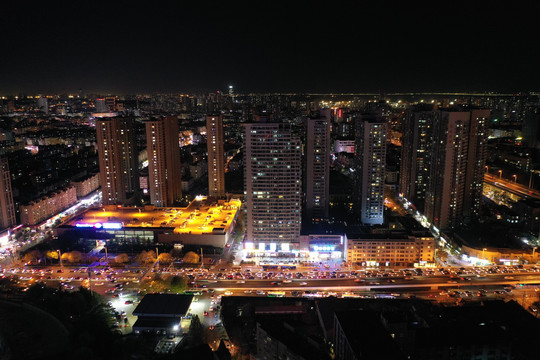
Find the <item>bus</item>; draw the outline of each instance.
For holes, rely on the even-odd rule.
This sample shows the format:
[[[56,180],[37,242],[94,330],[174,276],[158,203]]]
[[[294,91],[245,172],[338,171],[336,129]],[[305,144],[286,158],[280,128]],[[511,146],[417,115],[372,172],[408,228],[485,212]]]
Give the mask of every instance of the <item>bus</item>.
[[[285,295],[285,291],[268,291],[267,296],[270,297],[284,297]]]

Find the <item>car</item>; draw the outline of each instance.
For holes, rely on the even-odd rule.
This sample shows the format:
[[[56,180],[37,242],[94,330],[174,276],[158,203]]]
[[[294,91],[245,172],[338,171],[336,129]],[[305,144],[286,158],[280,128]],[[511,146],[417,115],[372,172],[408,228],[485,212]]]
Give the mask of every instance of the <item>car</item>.
[[[307,285],[307,283],[305,282],[301,282],[300,285],[303,286]]]
[[[214,325],[210,325],[209,328],[209,330],[214,330],[215,328],[215,326]]]
[[[209,312],[208,314],[208,311],[204,311],[203,314],[204,316],[208,316]]]
[[[280,284],[277,282],[272,282],[269,284],[275,286],[278,285]]]
[[[133,301],[131,300],[127,300],[126,302],[125,300],[125,305],[133,304]]]
[[[210,307],[209,310],[209,312],[213,312],[215,309],[212,307]]]

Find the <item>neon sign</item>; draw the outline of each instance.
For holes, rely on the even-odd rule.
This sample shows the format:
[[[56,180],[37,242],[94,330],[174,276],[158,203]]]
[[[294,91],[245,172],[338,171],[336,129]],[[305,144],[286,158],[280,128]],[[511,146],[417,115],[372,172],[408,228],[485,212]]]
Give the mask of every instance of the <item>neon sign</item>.
[[[93,223],[77,223],[76,222],[75,227],[80,228],[91,228],[102,229],[100,228],[107,229],[121,229],[122,227],[122,223],[110,222],[102,223],[98,223],[91,224]]]

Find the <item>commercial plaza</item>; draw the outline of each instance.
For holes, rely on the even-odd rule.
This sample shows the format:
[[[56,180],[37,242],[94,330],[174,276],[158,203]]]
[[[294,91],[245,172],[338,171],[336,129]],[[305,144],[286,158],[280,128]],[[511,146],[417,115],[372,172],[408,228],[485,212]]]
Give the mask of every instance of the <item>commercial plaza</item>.
[[[190,244],[223,247],[229,240],[239,213],[241,203],[238,199],[212,201],[203,196],[199,196],[185,208],[147,206],[143,208],[116,206],[112,205],[89,209],[75,218],[57,228],[58,234],[72,230],[93,230],[97,232],[105,232],[113,236],[118,240],[132,240],[137,239],[149,242],[180,244]]]

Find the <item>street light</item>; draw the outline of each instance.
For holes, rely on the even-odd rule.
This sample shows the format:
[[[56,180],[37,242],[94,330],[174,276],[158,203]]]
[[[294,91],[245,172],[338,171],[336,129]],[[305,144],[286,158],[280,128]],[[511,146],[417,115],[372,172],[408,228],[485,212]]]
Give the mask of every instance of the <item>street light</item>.
[[[498,171],[499,173],[499,177],[501,180],[502,176],[502,169]]]
[[[61,254],[61,251],[58,249],[57,251],[59,258],[60,265],[62,268],[63,264],[62,266]]]
[[[486,172],[487,173],[489,174],[489,166],[487,165],[485,166]]]
[[[483,247],[482,254],[482,259],[485,260],[485,251],[488,249],[484,248]]]
[[[517,183],[517,176],[518,175],[514,174],[511,176],[514,178],[514,182]]]

